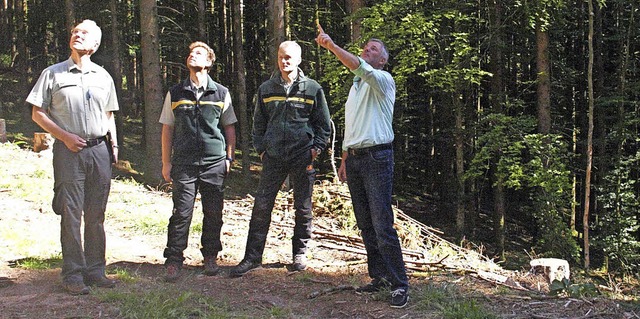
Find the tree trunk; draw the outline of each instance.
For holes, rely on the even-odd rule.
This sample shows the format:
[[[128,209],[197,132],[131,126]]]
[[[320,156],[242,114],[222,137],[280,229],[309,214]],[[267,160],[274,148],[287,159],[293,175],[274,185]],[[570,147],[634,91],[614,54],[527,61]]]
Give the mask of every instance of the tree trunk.
[[[360,40],[361,36],[361,19],[351,20],[351,42],[354,43],[359,40]],[[346,0],[345,3],[346,3],[347,11],[349,15],[353,15],[356,11],[366,6],[364,0]]]
[[[538,125],[538,132],[542,134],[546,134],[550,133],[551,127],[550,96],[550,71],[548,45],[549,47],[549,36],[548,31],[543,28],[542,22],[538,21],[536,24],[536,34],[537,54],[536,58],[537,66],[537,103]]]
[[[111,42],[112,60],[110,64],[111,72],[119,100],[122,101],[122,63],[121,59],[120,28],[118,20],[118,4],[117,6],[118,0],[110,0],[109,5],[111,13]],[[119,103],[120,110],[115,118],[116,122],[117,131],[121,133],[123,125],[123,116],[119,114],[125,113],[123,109],[129,106],[125,103]],[[124,140],[121,134],[116,135],[118,139],[117,143],[122,146]],[[124,151],[121,147],[120,152]]]
[[[281,42],[285,41],[285,0],[268,0],[268,18],[269,34],[271,41],[269,41],[269,50],[268,48],[269,56],[269,61],[267,65],[267,69],[275,67],[277,58],[277,48]]]
[[[199,40],[204,41],[206,41],[207,37],[206,36],[206,8],[204,0],[197,0],[197,4],[198,10],[197,14],[198,28],[198,32]]]
[[[503,43],[502,20],[502,4],[501,0],[494,0],[492,4],[491,13],[491,25],[494,41],[490,47],[490,53],[491,58],[489,67],[493,75],[490,79],[490,105],[494,113],[502,114],[503,110],[503,78],[502,51]],[[491,170],[492,176],[492,181],[495,186],[493,195],[494,219],[494,231],[496,238],[497,253],[504,261],[506,204],[504,180],[497,172],[497,164],[504,155],[498,150]]]
[[[67,33],[71,31],[76,24],[75,11],[75,5],[74,0],[66,0],[64,1],[65,5],[65,11],[66,17],[65,24]]]
[[[160,141],[161,133],[161,126],[158,122],[163,104],[162,83],[160,68],[157,6],[155,0],[140,0],[141,39],[142,65],[144,88],[144,121],[145,131],[143,140],[145,145],[146,157],[145,169],[148,182],[160,182],[162,177],[161,170],[161,145]]]
[[[465,229],[465,204],[466,200],[464,173],[464,121],[464,112],[463,103],[461,103],[462,95],[458,93],[452,93],[455,116],[455,131],[454,135],[455,141],[455,164],[457,186],[456,217],[456,229],[458,235],[461,239]]]
[[[12,52],[13,56],[12,63],[16,62],[13,66],[20,70],[24,70],[23,77],[23,83],[28,83],[28,77],[31,72],[29,61],[29,51],[26,44],[27,32],[27,28],[28,26],[25,17],[24,1],[17,1],[15,4],[16,28],[16,32],[14,33],[16,46]]]
[[[233,43],[234,47],[234,60],[236,79],[235,88],[236,102],[236,114],[239,120],[240,127],[238,128],[240,133],[239,135],[240,147],[243,155],[241,164],[243,176],[248,180],[250,179],[250,166],[251,162],[249,154],[251,153],[250,130],[247,109],[246,74],[245,64],[243,50],[243,13],[242,9],[243,5],[243,0],[233,0],[234,9],[233,12],[233,19],[234,39]]]
[[[227,0],[222,0],[218,8],[218,25],[220,29],[217,31],[218,37],[218,52],[230,52],[228,41],[229,37],[228,19]],[[224,67],[220,72],[222,73],[216,78],[224,78],[222,79],[230,78],[229,74],[231,74],[232,64],[231,62],[232,56],[231,54],[218,54],[216,58],[217,62],[216,65],[221,65]]]
[[[3,3],[0,7],[0,30],[4,30],[4,32],[0,32],[0,46],[3,48],[10,48],[11,58],[12,56],[12,62],[18,51],[15,46],[16,36],[16,32],[19,24],[21,20],[17,19],[14,19],[15,13],[17,6],[13,1],[3,1]]]
[[[588,270],[590,268],[589,233],[589,221],[591,178],[592,161],[593,157],[592,151],[593,147],[593,116],[594,112],[593,75],[593,63],[594,59],[593,44],[593,26],[594,22],[593,17],[593,5],[592,0],[588,0],[589,12],[589,34],[588,45],[589,49],[588,62],[588,121],[587,154],[587,162],[585,176],[585,201],[583,217],[584,261],[584,268]]]

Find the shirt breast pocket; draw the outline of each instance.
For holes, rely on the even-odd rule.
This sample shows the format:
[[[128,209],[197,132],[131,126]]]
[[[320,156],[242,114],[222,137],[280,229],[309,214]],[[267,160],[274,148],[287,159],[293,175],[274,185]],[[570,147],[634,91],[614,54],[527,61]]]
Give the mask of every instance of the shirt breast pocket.
[[[61,76],[58,80],[52,92],[54,100],[61,100],[59,99],[65,100],[74,96],[78,96],[82,94],[82,86],[80,81],[75,79]]]
[[[102,106],[106,105],[108,100],[108,93],[104,88],[97,86],[89,86],[86,93],[86,98],[92,102],[93,103],[97,103],[97,105]]]

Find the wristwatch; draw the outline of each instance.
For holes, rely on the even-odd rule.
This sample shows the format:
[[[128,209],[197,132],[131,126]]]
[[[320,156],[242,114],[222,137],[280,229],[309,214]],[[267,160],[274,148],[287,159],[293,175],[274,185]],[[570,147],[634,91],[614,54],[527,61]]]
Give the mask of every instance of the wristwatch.
[[[318,147],[312,147],[314,148],[316,152],[316,156],[318,156],[322,153],[322,149]]]
[[[230,162],[228,163],[232,163],[234,160],[235,159],[231,157],[227,157],[226,160]]]

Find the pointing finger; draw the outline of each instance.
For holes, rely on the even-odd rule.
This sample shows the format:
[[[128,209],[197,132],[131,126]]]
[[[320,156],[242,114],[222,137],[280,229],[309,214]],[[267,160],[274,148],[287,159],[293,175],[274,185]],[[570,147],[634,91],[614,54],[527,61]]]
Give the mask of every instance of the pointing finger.
[[[323,34],[321,33],[325,33],[321,25],[320,24],[319,19],[316,19],[316,22],[317,28],[319,32],[319,33]]]

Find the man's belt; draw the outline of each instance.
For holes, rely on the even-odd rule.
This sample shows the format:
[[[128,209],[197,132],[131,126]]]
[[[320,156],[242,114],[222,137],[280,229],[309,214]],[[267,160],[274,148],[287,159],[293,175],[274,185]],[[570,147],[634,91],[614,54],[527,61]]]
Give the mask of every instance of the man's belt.
[[[372,152],[383,150],[388,150],[393,148],[393,147],[392,143],[389,143],[385,144],[381,144],[369,147],[361,148],[349,148],[348,150],[348,154],[352,156],[357,156],[366,155]]]
[[[87,139],[86,142],[86,147],[91,147],[96,146],[103,142],[106,142],[106,136],[102,136],[94,139]]]

